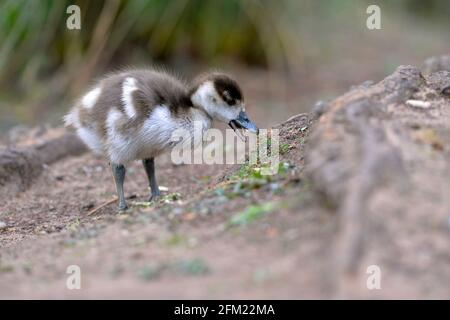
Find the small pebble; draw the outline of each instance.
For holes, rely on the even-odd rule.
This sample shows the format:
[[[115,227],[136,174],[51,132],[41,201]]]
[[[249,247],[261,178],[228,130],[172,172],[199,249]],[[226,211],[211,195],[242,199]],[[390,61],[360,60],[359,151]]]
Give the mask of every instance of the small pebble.
[[[184,211],[183,208],[177,207],[173,209],[172,212],[174,215],[179,215],[183,214]]]
[[[329,107],[329,105],[327,102],[323,101],[319,100],[321,101],[317,101],[312,109],[312,113],[314,114],[316,118],[318,118],[323,114],[326,112]]]
[[[431,103],[426,101],[416,100],[414,100],[410,99],[412,100],[407,100],[406,103],[407,104],[413,107],[422,108],[429,108],[431,105]]]
[[[7,225],[5,222],[1,221],[0,222],[0,230],[4,229],[8,226]]]

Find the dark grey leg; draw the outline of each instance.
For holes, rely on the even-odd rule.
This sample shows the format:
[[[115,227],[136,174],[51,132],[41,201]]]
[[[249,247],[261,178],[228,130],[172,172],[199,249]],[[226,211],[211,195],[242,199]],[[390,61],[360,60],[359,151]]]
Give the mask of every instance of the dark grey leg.
[[[154,158],[150,158],[148,159],[143,159],[142,162],[144,166],[149,182],[149,185],[151,189],[151,195],[149,201],[156,200],[157,200],[160,195],[160,191],[158,185],[156,181],[155,173]]]
[[[119,198],[119,211],[123,211],[127,209],[128,207],[125,200],[123,187],[125,176],[126,170],[124,166],[120,164],[118,164],[112,163],[111,165],[114,178],[116,186],[117,193]]]

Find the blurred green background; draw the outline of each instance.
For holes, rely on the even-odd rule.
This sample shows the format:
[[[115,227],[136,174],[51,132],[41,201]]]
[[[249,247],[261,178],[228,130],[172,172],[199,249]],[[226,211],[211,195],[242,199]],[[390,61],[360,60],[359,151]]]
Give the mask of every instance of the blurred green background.
[[[379,80],[400,64],[419,64],[429,56],[450,53],[450,0],[434,0],[361,1],[353,0],[242,0],[132,0],[128,1],[2,0],[0,7],[0,133],[21,123],[30,126],[43,123],[61,124],[60,118],[70,106],[72,99],[82,92],[92,79],[106,72],[130,66],[162,65],[188,78],[197,72],[212,68],[220,68],[235,74],[244,88],[257,119],[264,125],[272,124],[289,116],[309,109],[316,100],[330,98],[365,80]],[[369,4],[379,4],[382,15],[382,30],[367,30],[366,25],[366,9]],[[66,29],[67,6],[77,4],[81,10],[81,30]]]

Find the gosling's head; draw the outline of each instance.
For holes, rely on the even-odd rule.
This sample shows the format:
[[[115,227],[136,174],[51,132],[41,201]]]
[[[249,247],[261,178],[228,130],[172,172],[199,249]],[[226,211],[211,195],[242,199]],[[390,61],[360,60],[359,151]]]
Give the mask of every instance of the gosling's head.
[[[195,79],[190,91],[190,97],[194,106],[203,110],[213,119],[227,123],[235,130],[242,128],[254,133],[258,133],[258,129],[254,123],[250,121],[245,111],[245,105],[243,96],[240,88],[236,81],[226,74],[220,73],[211,73]]]

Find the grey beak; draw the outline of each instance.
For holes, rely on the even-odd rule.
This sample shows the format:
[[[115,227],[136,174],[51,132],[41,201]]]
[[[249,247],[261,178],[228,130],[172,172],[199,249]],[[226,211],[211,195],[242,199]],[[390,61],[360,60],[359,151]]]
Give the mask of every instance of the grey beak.
[[[247,115],[243,110],[239,114],[237,119],[232,120],[229,122],[229,126],[234,130],[242,128],[247,130],[250,132],[258,134],[259,130],[255,124],[250,120],[249,119]]]

